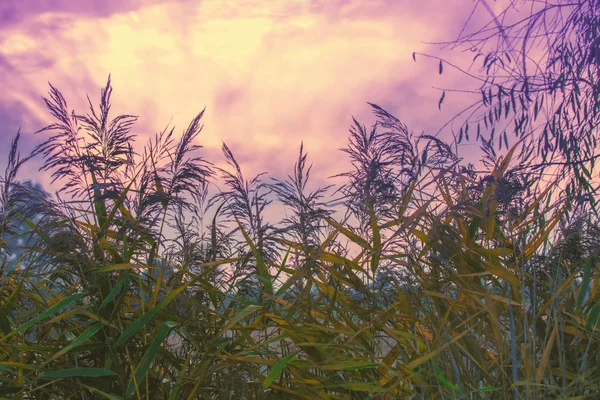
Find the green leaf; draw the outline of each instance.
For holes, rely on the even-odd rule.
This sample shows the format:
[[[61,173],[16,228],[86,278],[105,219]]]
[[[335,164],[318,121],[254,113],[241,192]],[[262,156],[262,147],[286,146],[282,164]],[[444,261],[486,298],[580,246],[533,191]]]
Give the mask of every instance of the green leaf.
[[[477,390],[477,392],[492,392],[500,390],[500,388],[499,387],[491,386],[487,386],[483,388]]]
[[[439,372],[436,377],[445,387],[453,391],[459,391],[460,387],[453,383],[448,380],[443,373],[444,372]]]
[[[159,311],[165,307],[190,285],[205,275],[203,274],[196,276],[192,279],[170,293],[159,303],[151,309],[142,315],[128,326],[116,341],[114,346],[118,347],[126,340],[138,331],[156,315]],[[204,273],[206,273],[211,270],[207,268]]]
[[[350,361],[345,361],[332,364],[325,365],[321,365],[319,368],[323,370],[331,370],[335,371],[348,370],[353,371],[355,370],[372,369],[378,368],[381,364],[376,362],[355,360],[348,360]]]
[[[370,246],[368,242],[364,239],[333,219],[327,216],[323,218],[333,227],[341,233],[357,244],[363,248],[368,249]]]
[[[254,244],[239,220],[235,218],[242,233],[246,241],[250,247],[256,261],[257,274],[259,279],[263,284],[266,292],[270,295],[274,295],[274,292],[271,279],[272,279],[267,267],[260,253]]]
[[[297,282],[305,277],[305,273],[304,275],[301,270],[297,272],[293,272],[295,273],[289,277],[281,286],[277,292],[275,296],[280,297],[287,292],[287,290]]]
[[[0,371],[3,371],[13,375],[17,373],[13,370],[13,369],[9,367],[4,365],[0,365]]]
[[[122,263],[118,263],[120,264],[114,264],[95,269],[91,270],[91,272],[99,273],[104,272],[108,272],[120,270],[128,270],[142,268],[146,269],[147,268],[158,268],[157,266],[153,266],[138,264]]]
[[[588,314],[587,322],[586,326],[589,330],[590,329],[597,324],[597,323],[600,318],[600,303],[596,303],[591,309]]]
[[[11,325],[3,308],[1,306],[0,309],[0,332],[1,332],[5,335],[9,334],[12,330]]]
[[[9,314],[12,309],[12,308],[22,289],[23,285],[25,281],[24,279],[21,279],[6,301],[4,309],[5,310],[7,315]]]
[[[177,380],[172,387],[168,400],[176,400],[180,399],[180,393],[185,379],[189,376],[187,372],[188,368],[193,363],[189,363],[192,356],[193,352],[188,352],[187,358],[183,361],[182,365],[182,369],[178,372],[178,376]]]
[[[381,237],[374,209],[371,206],[370,211],[370,219],[371,227],[373,238],[373,248],[371,258],[371,271],[374,275],[380,262],[382,248],[382,244]],[[423,155],[425,159],[427,155],[426,149]]]
[[[252,304],[247,306],[228,322],[224,329],[224,330],[228,330],[232,328],[235,324],[242,320],[254,312],[263,307],[259,305],[252,305]]]
[[[269,387],[274,380],[278,377],[285,368],[290,361],[295,357],[298,352],[294,352],[281,359],[275,364],[262,384],[265,389]]]
[[[104,324],[100,323],[97,323],[87,329],[78,337],[66,346],[64,347],[47,360],[44,364],[45,365],[65,354],[71,350],[75,347],[83,343],[95,335],[98,331],[104,327]]]
[[[277,280],[282,272],[286,269],[285,268],[291,249],[291,246],[289,246],[287,251],[284,257],[277,273],[274,278],[274,280]],[[278,291],[277,295],[279,295],[279,291]]]
[[[123,397],[117,395],[113,393],[107,393],[102,391],[98,389],[87,385],[81,384],[81,386],[82,386],[93,392],[98,394],[109,400],[123,400]]]
[[[113,288],[106,297],[100,306],[99,309],[101,309],[108,305],[112,299],[116,297],[121,291],[124,285],[128,284],[129,282],[129,274],[127,271],[126,274]]]
[[[57,303],[49,309],[36,317],[25,323],[21,325],[17,328],[6,335],[0,338],[0,342],[1,342],[14,335],[23,331],[36,324],[42,320],[49,317],[58,311],[74,302],[79,300],[88,294],[84,292],[85,293],[80,293],[69,296],[63,299]]]
[[[580,287],[578,299],[577,303],[580,308],[583,305],[588,289],[591,279],[592,266],[591,263],[591,257],[586,258],[584,274]]]
[[[128,385],[126,393],[127,397],[132,396],[136,388],[140,384],[156,354],[159,350],[162,343],[171,331],[176,325],[176,323],[171,321],[166,321],[161,326],[152,342],[144,354]]]
[[[94,188],[93,191],[93,196],[94,208],[96,216],[98,221],[98,225],[101,226],[105,225],[107,216],[106,204],[102,196],[101,190]],[[97,187],[98,183],[97,179],[93,171],[89,170],[91,177],[93,185],[90,187]]]
[[[116,372],[107,369],[99,368],[68,368],[70,369],[54,370],[42,372],[39,376],[40,379],[56,379],[74,377],[100,377],[117,376]]]

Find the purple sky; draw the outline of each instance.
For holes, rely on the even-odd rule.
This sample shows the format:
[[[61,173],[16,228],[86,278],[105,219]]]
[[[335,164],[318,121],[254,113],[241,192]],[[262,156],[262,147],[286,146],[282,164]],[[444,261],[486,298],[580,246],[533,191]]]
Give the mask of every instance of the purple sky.
[[[31,134],[51,121],[41,98],[48,92],[48,81],[63,92],[71,109],[86,112],[86,92],[95,103],[110,72],[113,80],[113,116],[121,112],[141,117],[133,132],[138,135],[137,146],[169,124],[180,133],[197,113],[206,106],[205,127],[198,143],[204,146],[203,156],[222,166],[221,143],[226,141],[248,176],[267,170],[271,176],[284,176],[292,169],[302,139],[314,165],[312,176],[325,184],[326,177],[346,170],[346,157],[336,149],[345,146],[353,116],[368,126],[374,122],[368,102],[379,104],[407,124],[410,131],[433,133],[465,104],[458,96],[447,94],[441,112],[436,105],[441,93],[431,86],[458,87],[465,78],[451,72],[437,75],[437,62],[423,58],[413,63],[413,51],[442,55],[438,47],[423,42],[454,39],[475,3],[467,0],[371,0],[298,1],[234,0],[166,1],[122,0],[3,0],[0,4],[0,145],[5,148],[18,128],[23,128],[23,153],[44,138]],[[46,184],[49,178],[37,172],[33,163],[26,172],[26,177]],[[441,137],[452,135],[448,130]]]

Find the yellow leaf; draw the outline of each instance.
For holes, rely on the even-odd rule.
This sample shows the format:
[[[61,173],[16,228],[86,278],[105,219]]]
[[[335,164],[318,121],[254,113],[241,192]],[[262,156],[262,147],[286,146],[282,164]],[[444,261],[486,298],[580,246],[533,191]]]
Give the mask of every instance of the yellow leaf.
[[[543,377],[549,361],[552,348],[554,344],[554,341],[556,337],[557,331],[556,325],[555,325],[549,337],[545,347],[537,369],[535,375],[535,382],[540,384]]]

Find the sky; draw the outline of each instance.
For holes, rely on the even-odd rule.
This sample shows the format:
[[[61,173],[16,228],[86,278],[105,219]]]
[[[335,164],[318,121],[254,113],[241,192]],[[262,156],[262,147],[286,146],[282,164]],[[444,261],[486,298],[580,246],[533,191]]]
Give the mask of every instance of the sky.
[[[5,150],[19,127],[23,131],[22,150],[24,154],[45,137],[32,133],[52,122],[41,97],[47,95],[49,82],[62,92],[71,108],[80,113],[87,111],[86,93],[96,105],[109,73],[113,84],[113,114],[132,114],[140,117],[134,129],[138,148],[167,126],[175,126],[176,132],[182,132],[195,115],[205,107],[204,127],[197,144],[204,146],[200,154],[217,165],[224,166],[221,144],[228,144],[247,177],[264,171],[275,177],[285,177],[292,169],[302,140],[314,167],[311,174],[319,185],[328,183],[328,177],[348,170],[347,160],[338,149],[346,145],[353,116],[369,127],[375,120],[367,102],[376,103],[406,123],[410,131],[434,133],[461,108],[465,101],[447,94],[441,111],[437,109],[441,91],[433,87],[461,87],[465,78],[451,73],[438,74],[438,62],[420,57],[414,63],[412,52],[445,55],[440,46],[425,43],[455,39],[475,3],[469,0],[188,0],[1,0],[0,7],[0,144]],[[23,176],[48,186],[49,177],[37,171],[39,161],[26,165]],[[440,132],[441,138],[451,138],[450,130]]]

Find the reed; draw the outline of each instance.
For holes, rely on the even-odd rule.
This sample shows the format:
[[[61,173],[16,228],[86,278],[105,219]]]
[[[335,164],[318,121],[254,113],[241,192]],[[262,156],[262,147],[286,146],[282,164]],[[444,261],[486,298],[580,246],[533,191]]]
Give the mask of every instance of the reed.
[[[571,196],[553,191],[556,182],[541,186],[517,168],[519,142],[481,172],[462,164],[450,146],[431,136],[413,136],[397,118],[372,104],[378,122],[369,130],[355,121],[345,150],[353,169],[344,173],[348,183],[334,190],[330,187],[307,191],[310,169],[303,146],[287,180],[245,179],[229,147],[222,147],[231,170],[221,170],[225,189],[209,198],[207,187],[216,175],[213,165],[200,156],[196,141],[201,129],[201,112],[178,139],[171,130],[157,134],[138,155],[133,151],[132,116],[109,117],[111,88],[110,79],[101,94],[99,111],[92,107],[86,116],[68,112],[65,98],[53,86],[46,104],[57,122],[44,129],[53,135],[33,152],[64,189],[53,196],[16,179],[19,167],[28,159],[18,156],[18,133],[11,147],[2,186],[2,256],[0,323],[0,396],[7,398],[65,399],[296,398],[525,398],[590,397],[599,390],[598,291],[599,220],[583,210],[569,213]],[[262,217],[273,201],[286,208],[287,218],[273,225]],[[325,196],[343,197],[342,219],[336,220]],[[16,236],[25,239],[24,245],[14,246]]]

